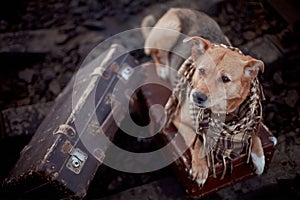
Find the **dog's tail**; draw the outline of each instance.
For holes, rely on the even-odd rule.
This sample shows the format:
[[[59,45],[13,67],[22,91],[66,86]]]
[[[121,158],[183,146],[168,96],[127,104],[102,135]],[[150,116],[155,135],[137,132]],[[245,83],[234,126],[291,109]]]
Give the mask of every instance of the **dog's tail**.
[[[157,19],[152,15],[148,15],[145,17],[144,18],[141,23],[141,29],[142,27],[141,31],[144,38],[145,40],[148,37],[152,28],[155,24],[157,21]]]

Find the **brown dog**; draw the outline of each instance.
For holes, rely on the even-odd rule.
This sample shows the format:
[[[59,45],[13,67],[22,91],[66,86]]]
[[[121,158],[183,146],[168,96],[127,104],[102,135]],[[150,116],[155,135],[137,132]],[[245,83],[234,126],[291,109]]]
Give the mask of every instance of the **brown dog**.
[[[225,114],[224,121],[230,121],[230,115],[238,115],[239,108],[249,95],[252,83],[255,79],[259,71],[263,71],[264,67],[263,62],[242,54],[238,51],[232,50],[223,46],[215,45],[204,39],[199,37],[192,37],[185,40],[194,42],[191,58],[195,68],[190,83],[190,89],[187,90],[185,98],[182,102],[180,110],[181,115],[174,116],[173,122],[176,127],[180,127],[181,133],[185,138],[185,132],[196,132],[197,127],[192,123],[193,119],[190,114],[190,103],[201,109],[210,109],[212,113]],[[200,185],[204,184],[208,176],[207,149],[198,138],[191,150],[192,158],[192,168],[191,175]],[[251,134],[247,133],[249,138],[251,137],[252,141],[251,152],[252,160],[255,166],[257,174],[262,174],[265,165],[263,150],[260,139],[256,133],[257,127],[253,127],[253,131]],[[216,133],[214,137],[219,137]],[[209,135],[204,136],[201,137],[209,137]],[[237,120],[237,124],[241,120]]]
[[[209,168],[212,165],[208,163],[208,155],[213,152],[221,156],[226,166],[226,159],[231,159],[247,147],[251,156],[257,174],[262,174],[264,168],[265,162],[263,150],[260,139],[256,134],[261,118],[260,89],[257,77],[259,71],[263,72],[264,68],[264,62],[245,55],[236,48],[216,44],[223,43],[227,44],[229,43],[214,20],[210,18],[206,15],[197,11],[188,9],[171,9],[156,23],[155,27],[165,29],[153,29],[148,33],[143,33],[146,37],[145,46],[145,52],[151,54],[157,65],[157,69],[158,75],[165,79],[175,82],[169,73],[164,70],[166,64],[176,68],[181,65],[180,58],[172,56],[174,48],[184,49],[186,58],[189,57],[181,67],[178,73],[183,77],[181,82],[186,82],[180,87],[176,87],[182,91],[176,91],[182,93],[179,106],[175,104],[171,97],[166,106],[167,111],[175,105],[176,109],[171,118],[173,123],[178,129],[180,133],[183,137],[189,137],[187,133],[196,133],[200,135],[191,148],[192,162],[192,166],[190,173],[193,179],[200,185],[204,184],[208,176]],[[184,44],[193,42],[193,47],[189,46],[189,50],[187,51],[187,46],[180,47],[179,35],[177,31],[182,31],[188,35],[197,35],[196,37],[185,37]],[[223,116],[223,121],[218,119],[214,119],[213,116]],[[196,110],[196,115],[191,114],[191,110]],[[207,37],[211,42],[201,37]],[[168,32],[167,29],[177,30]],[[228,128],[222,131],[223,126]],[[177,94],[173,90],[173,96]],[[185,138],[186,141],[192,138]],[[205,119],[210,119],[204,123]]]
[[[144,48],[147,55],[151,55],[156,64],[156,67],[158,75],[165,80],[169,80],[173,84],[177,75],[170,72],[170,67],[177,71],[182,63],[190,55],[191,44],[183,44],[182,40],[188,36],[205,36],[208,40],[229,45],[230,43],[221,30],[219,26],[215,21],[205,14],[191,9],[176,8],[172,8],[168,11],[155,23],[155,17],[151,15],[145,17],[141,24],[142,30],[145,40]],[[145,27],[152,27],[155,24],[154,29]]]

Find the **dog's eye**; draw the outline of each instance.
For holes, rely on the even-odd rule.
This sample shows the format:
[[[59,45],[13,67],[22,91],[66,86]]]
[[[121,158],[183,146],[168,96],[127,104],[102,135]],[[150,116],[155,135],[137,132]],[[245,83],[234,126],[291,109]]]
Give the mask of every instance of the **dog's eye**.
[[[225,75],[224,74],[221,78],[222,82],[225,83],[230,82],[231,81],[229,77]]]
[[[205,75],[205,69],[204,68],[200,68],[199,71],[201,75]]]

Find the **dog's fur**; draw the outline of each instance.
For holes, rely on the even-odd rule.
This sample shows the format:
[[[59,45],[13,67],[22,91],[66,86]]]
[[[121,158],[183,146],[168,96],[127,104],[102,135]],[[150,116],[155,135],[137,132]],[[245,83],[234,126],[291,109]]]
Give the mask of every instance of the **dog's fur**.
[[[215,21],[206,15],[195,10],[194,9],[171,9],[156,23],[155,27],[175,30],[194,37],[186,38],[184,42],[193,44],[193,48],[184,46],[183,51],[187,56],[191,55],[196,68],[191,81],[192,90],[183,103],[181,109],[182,116],[175,116],[173,122],[176,127],[181,127],[181,133],[184,138],[187,132],[196,132],[189,111],[189,101],[200,107],[208,108],[215,113],[229,113],[235,111],[246,98],[250,90],[251,81],[258,75],[259,71],[263,72],[264,68],[263,62],[261,61],[224,47],[214,45],[219,43],[230,44]],[[145,53],[150,54],[156,63],[158,75],[165,79],[172,75],[164,72],[162,65],[170,65],[176,68],[183,63],[178,57],[169,54],[175,48],[179,48],[182,44],[178,32],[170,32],[154,28],[149,32],[144,31],[145,41]],[[200,185],[204,184],[208,176],[209,169],[201,141],[198,139],[194,145],[194,148],[190,148],[192,157],[192,167],[191,174],[193,178]],[[253,132],[252,137],[252,141],[251,155],[257,174],[261,174],[264,169],[264,155],[261,141],[257,134]],[[149,20],[149,17],[142,22],[145,27],[145,21]],[[207,38],[207,40],[201,37]]]
[[[191,44],[187,43],[183,44],[182,41],[187,36],[203,36],[209,40],[218,43],[229,45],[231,44],[221,30],[219,26],[215,21],[205,14],[194,10],[181,8],[172,8],[168,11],[155,23],[155,17],[151,15],[144,18],[141,25],[143,29],[142,30],[145,40],[145,52],[147,55],[151,55],[156,64],[157,73],[162,78],[169,81],[174,84],[176,75],[170,71],[168,67],[175,69],[171,71],[176,72],[183,62],[190,54]],[[144,28],[146,27],[150,27],[155,24],[154,29]]]
[[[183,116],[176,116],[173,122],[176,127],[181,127],[183,136],[185,131],[191,131],[196,132],[190,116],[189,110],[189,101],[191,101],[200,107],[211,109],[212,112],[217,113],[230,113],[235,111],[248,96],[250,89],[251,81],[257,76],[259,71],[263,71],[264,65],[262,61],[253,58],[249,56],[245,56],[237,52],[221,46],[215,46],[205,39],[198,37],[193,37],[186,39],[189,41],[194,41],[194,46],[192,50],[192,57],[196,67],[196,70],[192,77],[191,86],[193,88],[186,100],[181,107]],[[204,184],[205,181],[208,175],[208,169],[202,144],[200,140],[197,140],[193,149],[191,149],[192,157],[192,175],[199,184]],[[264,167],[264,157],[263,150],[260,139],[255,132],[252,135],[252,160],[256,168],[256,174],[262,174]],[[205,96],[205,100],[196,98],[200,95]]]

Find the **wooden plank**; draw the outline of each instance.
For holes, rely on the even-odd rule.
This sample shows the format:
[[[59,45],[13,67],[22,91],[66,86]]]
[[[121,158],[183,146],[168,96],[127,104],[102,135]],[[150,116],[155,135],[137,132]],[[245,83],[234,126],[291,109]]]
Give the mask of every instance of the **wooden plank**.
[[[300,4],[298,0],[268,0],[268,2],[286,21],[295,29],[297,25],[298,27],[296,28],[300,28],[300,11],[299,13],[300,8]]]
[[[132,200],[149,199],[170,200],[180,199],[183,200],[187,200],[189,199],[186,195],[183,189],[178,182],[175,177],[166,177],[153,182],[126,190],[117,194],[116,194],[98,199],[99,200]]]

